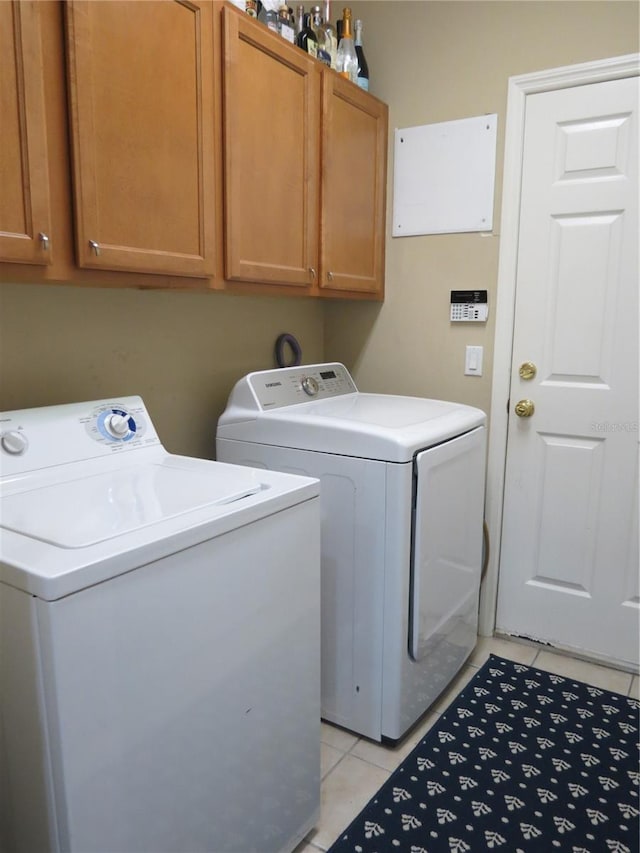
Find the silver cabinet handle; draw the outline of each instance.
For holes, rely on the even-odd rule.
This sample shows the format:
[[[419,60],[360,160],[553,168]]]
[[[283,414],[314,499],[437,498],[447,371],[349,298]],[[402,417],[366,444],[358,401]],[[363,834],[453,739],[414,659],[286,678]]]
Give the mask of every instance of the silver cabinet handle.
[[[310,274],[312,279],[315,280],[316,276],[316,272],[315,268],[311,267],[309,269]]]
[[[96,256],[100,256],[100,246],[98,242],[91,240],[89,240],[89,245],[94,252]]]
[[[44,232],[40,232],[38,236],[41,244],[41,248],[44,252],[49,250],[49,238]]]
[[[327,277],[329,281],[333,281],[333,273],[330,271],[327,272]]]

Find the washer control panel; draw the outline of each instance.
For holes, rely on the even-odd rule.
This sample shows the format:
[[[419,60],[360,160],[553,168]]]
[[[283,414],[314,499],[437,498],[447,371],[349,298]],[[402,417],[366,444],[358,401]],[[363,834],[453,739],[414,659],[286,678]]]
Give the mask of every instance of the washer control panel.
[[[293,405],[318,399],[325,399],[358,392],[355,383],[344,365],[336,363],[317,365],[304,365],[257,372],[248,375],[242,382],[247,382],[260,409],[267,410]]]
[[[140,449],[160,442],[140,397],[133,396],[111,401],[96,401],[4,412],[0,412],[0,477],[13,476],[62,464],[92,459],[97,457]]]

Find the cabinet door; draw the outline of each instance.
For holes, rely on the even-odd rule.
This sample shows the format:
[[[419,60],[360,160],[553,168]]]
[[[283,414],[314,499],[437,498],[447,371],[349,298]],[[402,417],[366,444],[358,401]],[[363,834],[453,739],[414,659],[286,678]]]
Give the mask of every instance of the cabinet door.
[[[323,75],[321,256],[320,287],[327,290],[361,292],[382,297],[384,288],[384,261],[388,109],[385,104],[333,72],[326,71]]]
[[[51,249],[48,238],[50,231],[50,206],[48,164],[39,4],[35,2],[1,2],[0,7],[0,54],[3,63],[0,83],[0,260],[48,265],[51,261]]]
[[[226,279],[311,287],[317,283],[319,219],[318,200],[319,174],[320,70],[316,61],[234,8],[224,8],[225,270]]]
[[[126,0],[122,2],[83,2],[71,0],[66,4],[69,95],[76,221],[76,249],[78,266],[96,268],[194,276],[212,275],[215,268],[215,127],[213,15],[212,3],[171,0]]]

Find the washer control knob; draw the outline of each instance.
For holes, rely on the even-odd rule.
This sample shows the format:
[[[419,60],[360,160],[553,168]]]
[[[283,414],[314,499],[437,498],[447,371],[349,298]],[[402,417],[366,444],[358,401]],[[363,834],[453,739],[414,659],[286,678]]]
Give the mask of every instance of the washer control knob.
[[[0,444],[3,450],[10,454],[15,456],[23,454],[26,450],[28,446],[28,441],[26,437],[23,433],[16,430],[12,430],[3,434],[0,439]]]
[[[312,377],[309,376],[302,379],[301,384],[302,389],[306,394],[310,396],[314,396],[318,393],[319,387],[317,381]]]
[[[105,421],[105,426],[110,435],[116,438],[122,438],[129,433],[129,418],[127,415],[123,415],[116,413],[112,413]]]

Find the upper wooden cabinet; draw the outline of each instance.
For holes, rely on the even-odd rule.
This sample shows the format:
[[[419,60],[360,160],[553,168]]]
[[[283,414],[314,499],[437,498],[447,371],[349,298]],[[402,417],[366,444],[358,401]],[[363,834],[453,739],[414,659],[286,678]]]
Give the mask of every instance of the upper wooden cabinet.
[[[327,70],[323,76],[322,123],[321,240],[320,286],[328,296],[330,291],[374,294],[382,298],[384,287],[386,182],[388,108],[385,104],[333,72]]]
[[[76,255],[80,267],[206,277],[215,273],[216,196],[214,154],[217,144],[215,123],[213,7],[212,3],[174,0],[134,0],[130,2],[99,2],[72,0],[66,3],[67,29],[68,85],[74,187]]]
[[[226,279],[308,287],[316,283],[318,263],[319,227],[319,189],[320,65],[301,50],[288,47],[280,37],[236,10],[224,8],[224,66],[225,275]]]
[[[3,61],[0,82],[0,256],[7,261],[45,265],[50,264],[52,259],[50,203],[48,165],[49,157],[46,134],[43,59],[40,25],[40,3],[24,2],[0,2],[0,55]]]
[[[63,282],[87,286],[202,288],[377,300],[383,297],[387,124],[387,106],[229,4],[207,0],[68,0],[64,2],[0,2],[0,50],[4,61],[0,86],[0,279],[13,282]]]
[[[225,277],[231,281],[297,285],[319,295],[383,297],[384,283],[385,197],[388,114],[387,106],[233,8],[224,8],[225,248]]]

